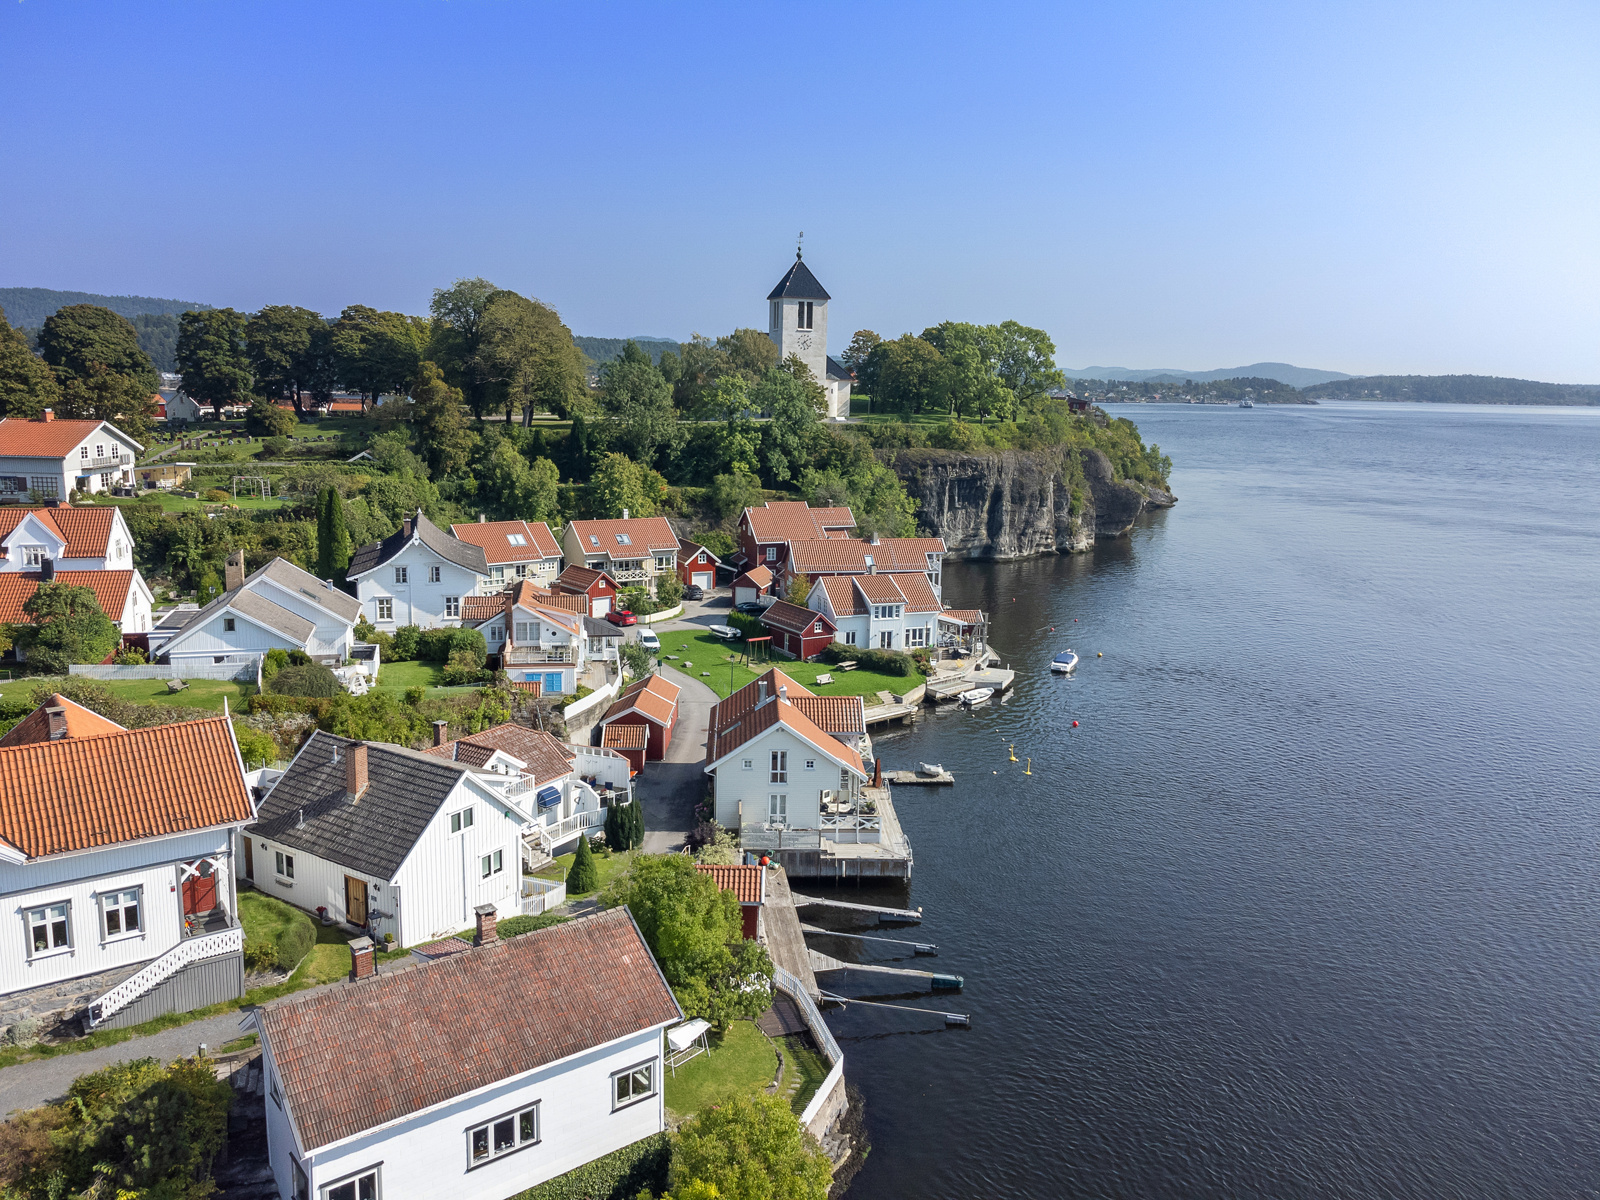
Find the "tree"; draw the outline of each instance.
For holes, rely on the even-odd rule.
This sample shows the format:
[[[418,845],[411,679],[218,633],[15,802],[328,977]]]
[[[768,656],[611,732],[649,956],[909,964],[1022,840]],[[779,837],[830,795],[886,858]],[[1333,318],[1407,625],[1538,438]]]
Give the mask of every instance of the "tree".
[[[427,339],[427,322],[392,311],[381,312],[362,304],[345,307],[333,328],[331,347],[341,383],[365,398],[369,409],[382,394],[400,394],[407,391],[418,373]]]
[[[498,439],[488,456],[481,460],[474,473],[478,483],[478,494],[499,518],[535,521],[547,521],[557,516],[559,509],[559,471],[549,459],[541,458],[530,464],[509,440]]]
[[[652,364],[648,355],[631,340],[625,344],[622,357],[602,365],[600,372],[602,407],[615,426],[614,442],[629,452],[637,462],[647,465],[654,461],[658,448],[671,446],[678,436],[677,414],[672,402],[672,392],[663,376]]]
[[[573,863],[567,875],[566,886],[569,895],[591,893],[599,887],[598,873],[587,835],[579,838]]]
[[[1065,377],[1054,361],[1055,348],[1052,340],[1041,330],[1024,326],[1012,319],[995,328],[995,371],[1001,383],[1022,402],[1032,401],[1049,390],[1065,387]]]
[[[298,426],[298,421],[293,411],[280,407],[269,399],[257,397],[252,402],[246,416],[246,432],[253,436],[287,438],[294,434]]]
[[[232,308],[184,312],[180,317],[176,357],[185,392],[198,403],[209,404],[219,413],[222,407],[242,405],[251,397],[253,378],[245,340],[246,317]]]
[[[76,663],[100,663],[113,651],[121,639],[117,627],[101,609],[92,588],[45,581],[23,604],[22,608],[30,623],[18,631],[17,641],[30,665],[51,674],[67,675],[69,665]]]
[[[784,599],[788,602],[802,608],[807,607],[808,600],[811,589],[811,585],[808,577],[804,575],[797,575],[791,579],[784,595]]]
[[[343,500],[336,488],[330,485],[322,490],[317,500],[317,550],[316,573],[320,578],[342,582],[353,551],[352,539],[348,530]]]
[[[55,369],[58,381],[64,383],[70,378],[88,378],[94,363],[108,372],[132,379],[148,394],[156,390],[159,380],[149,356],[139,347],[137,332],[126,319],[102,307],[91,305],[70,305],[62,308],[46,319],[38,339],[40,354]]]
[[[781,1096],[757,1093],[733,1096],[703,1110],[680,1128],[674,1139],[670,1177],[673,1200],[699,1200],[703,1197],[717,1197],[721,1200],[825,1200],[832,1183],[830,1160],[815,1139],[801,1128],[796,1114]]]
[[[768,370],[750,394],[752,401],[770,420],[761,428],[760,439],[762,464],[769,478],[777,485],[787,482],[800,470],[803,459],[803,441],[808,430],[817,424],[825,410],[825,395],[820,385],[813,379],[810,369],[795,355],[784,362]]]
[[[613,883],[601,901],[607,908],[626,903],[670,984],[675,986],[724,971],[731,960],[728,946],[743,941],[741,913],[737,899],[730,893],[720,891],[710,877],[696,872],[687,855],[642,856],[633,863],[627,874]]]
[[[945,380],[944,359],[939,350],[925,339],[907,334],[898,339],[882,342],[873,347],[858,374],[861,384],[875,400],[904,415],[941,410],[946,406],[944,391]]]
[[[428,356],[442,368],[447,382],[460,389],[475,418],[482,421],[485,410],[485,382],[478,374],[479,364],[477,359],[481,336],[481,322],[489,298],[500,290],[489,281],[479,277],[470,279],[458,279],[450,288],[434,290],[430,311],[433,321]]]
[[[535,412],[550,411],[566,417],[588,389],[583,355],[553,308],[510,291],[497,291],[487,299],[481,319],[479,344],[474,360],[476,373],[483,386],[484,403],[504,408],[509,426],[514,410],[521,409],[524,427],[530,426]]]
[[[857,369],[865,362],[873,348],[884,340],[872,330],[863,329],[855,332],[848,346],[841,356],[841,361],[853,369]]]
[[[305,417],[301,393],[311,389],[318,376],[317,352],[321,347],[328,324],[319,314],[305,308],[285,305],[264,307],[248,319],[245,328],[246,352],[257,390],[268,397],[291,400],[297,416]]]
[[[136,439],[142,438],[148,431],[153,420],[155,408],[154,396],[137,377],[116,373],[97,363],[91,363],[86,376],[70,376],[62,390],[58,414],[71,419],[92,419],[108,421]]]
[[[418,447],[428,464],[430,472],[436,480],[466,467],[475,437],[467,428],[463,415],[461,391],[447,384],[439,367],[431,362],[422,362],[406,413],[412,421]]]
[[[618,518],[626,511],[633,517],[647,517],[657,515],[657,502],[652,492],[660,493],[660,475],[634,462],[624,454],[612,452],[605,455],[595,470],[588,486],[588,508],[595,518]]]
[[[714,478],[710,490],[710,499],[713,507],[724,520],[731,520],[750,507],[760,507],[764,501],[759,479],[742,462],[735,464],[734,470],[729,474],[719,475]]]
[[[766,331],[750,328],[740,328],[717,339],[717,346],[726,356],[729,367],[751,381],[758,379],[779,362],[779,348]]]
[[[650,674],[652,663],[652,656],[647,648],[637,641],[627,641],[622,644],[619,653],[627,674],[641,679]]]
[[[61,398],[60,387],[50,366],[32,352],[27,337],[21,330],[11,327],[0,308],[0,416],[25,417],[37,416],[44,408],[59,405]]]

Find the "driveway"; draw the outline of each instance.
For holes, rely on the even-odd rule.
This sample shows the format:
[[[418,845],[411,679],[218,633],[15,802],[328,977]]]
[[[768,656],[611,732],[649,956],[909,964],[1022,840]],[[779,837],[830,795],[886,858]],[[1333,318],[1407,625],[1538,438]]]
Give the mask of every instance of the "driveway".
[[[664,853],[680,849],[694,824],[694,807],[707,791],[707,780],[703,770],[710,711],[719,698],[705,683],[663,663],[659,673],[681,687],[678,717],[665,761],[648,763],[635,785],[635,793],[642,803],[646,829],[644,849],[647,853]]]

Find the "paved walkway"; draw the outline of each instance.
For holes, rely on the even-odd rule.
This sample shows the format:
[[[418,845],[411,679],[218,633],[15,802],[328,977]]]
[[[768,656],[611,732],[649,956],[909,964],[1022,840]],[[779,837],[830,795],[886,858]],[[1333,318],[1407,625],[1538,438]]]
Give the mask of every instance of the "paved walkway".
[[[708,789],[703,769],[710,711],[719,698],[705,683],[663,663],[660,674],[681,687],[678,717],[665,761],[648,763],[635,785],[635,795],[641,799],[647,832],[643,849],[648,853],[663,853],[680,849],[694,824],[694,807]]]

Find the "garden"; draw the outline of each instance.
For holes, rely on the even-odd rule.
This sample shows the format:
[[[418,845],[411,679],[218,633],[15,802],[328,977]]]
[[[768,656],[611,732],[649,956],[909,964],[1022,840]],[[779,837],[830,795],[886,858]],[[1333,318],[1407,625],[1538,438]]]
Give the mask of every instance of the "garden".
[[[663,661],[703,681],[724,698],[776,667],[798,683],[819,695],[862,696],[874,701],[878,690],[900,695],[922,683],[921,675],[894,675],[864,667],[843,671],[837,664],[801,662],[774,657],[769,661],[747,662],[742,642],[726,642],[708,632],[696,633],[675,629],[660,632]],[[821,674],[831,674],[833,683],[819,685],[816,681]]]

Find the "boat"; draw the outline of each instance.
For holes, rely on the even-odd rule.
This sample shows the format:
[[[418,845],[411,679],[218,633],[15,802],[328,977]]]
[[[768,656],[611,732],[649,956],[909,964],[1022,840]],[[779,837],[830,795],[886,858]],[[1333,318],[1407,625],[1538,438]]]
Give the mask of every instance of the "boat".
[[[1249,399],[1244,399],[1239,402],[1238,407],[1244,409],[1253,409],[1255,406],[1253,402]]]
[[[1078,664],[1080,658],[1070,649],[1054,657],[1051,662],[1051,671],[1058,673],[1067,673],[1073,671]]]
[[[719,638],[726,641],[732,641],[737,640],[740,636],[740,631],[733,627],[722,625],[711,625],[708,630]]]
[[[962,692],[959,696],[960,704],[973,705],[986,700],[993,696],[995,689],[991,687],[981,687]]]
[[[917,763],[917,773],[925,776],[936,777],[943,774],[944,770],[941,764],[933,764],[922,762]]]

